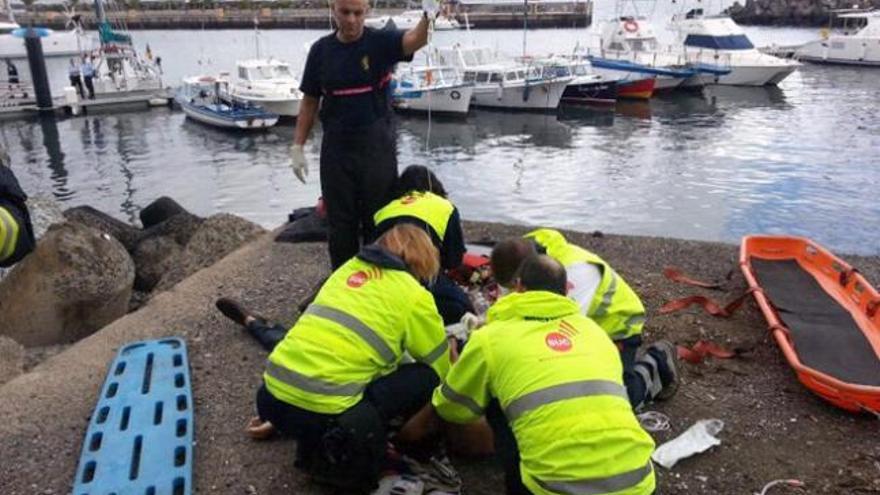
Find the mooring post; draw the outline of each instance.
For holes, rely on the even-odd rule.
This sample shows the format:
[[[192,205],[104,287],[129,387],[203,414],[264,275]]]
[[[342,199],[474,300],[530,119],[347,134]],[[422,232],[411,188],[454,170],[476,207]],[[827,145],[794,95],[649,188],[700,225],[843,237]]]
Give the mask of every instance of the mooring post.
[[[31,26],[27,28],[25,36],[25,44],[32,81],[36,98],[37,107],[40,112],[53,111],[53,103],[43,51],[40,37],[34,28]]]

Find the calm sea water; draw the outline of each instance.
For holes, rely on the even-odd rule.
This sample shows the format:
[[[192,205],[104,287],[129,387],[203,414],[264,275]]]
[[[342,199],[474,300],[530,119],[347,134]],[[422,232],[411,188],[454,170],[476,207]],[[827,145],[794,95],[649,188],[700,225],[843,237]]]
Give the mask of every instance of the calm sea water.
[[[454,121],[407,117],[399,120],[400,165],[425,164],[437,172],[466,219],[549,225],[576,229],[736,242],[747,233],[783,233],[805,235],[842,252],[880,254],[880,205],[877,201],[880,140],[880,70],[806,65],[776,88],[713,87],[699,93],[661,97],[645,103],[621,103],[613,110],[565,108],[555,115],[520,114],[475,110],[464,120]],[[319,138],[306,146],[313,165],[308,185],[298,183],[288,167],[287,152],[294,126],[286,123],[262,134],[231,134],[186,121],[180,112],[156,109],[56,120],[0,121],[0,140],[9,149],[18,175],[30,194],[53,196],[68,206],[88,204],[134,223],[141,208],[160,195],[169,195],[199,215],[230,211],[270,227],[279,224],[293,207],[313,204],[319,193],[317,171]],[[251,31],[135,31],[135,42],[162,56],[167,84],[176,84],[182,76],[231,69],[237,59],[253,57],[256,39]],[[304,63],[304,45],[324,33],[317,31],[268,31],[260,34],[261,52],[289,60],[297,69]],[[585,30],[540,30],[528,32],[528,50],[534,53],[564,52],[590,38]],[[755,28],[747,30],[757,45],[799,43],[816,37],[816,30]],[[521,31],[473,31],[472,38],[516,55],[523,48]],[[466,33],[437,33],[437,45],[465,39]],[[64,79],[64,60],[55,60],[50,68],[56,83]]]

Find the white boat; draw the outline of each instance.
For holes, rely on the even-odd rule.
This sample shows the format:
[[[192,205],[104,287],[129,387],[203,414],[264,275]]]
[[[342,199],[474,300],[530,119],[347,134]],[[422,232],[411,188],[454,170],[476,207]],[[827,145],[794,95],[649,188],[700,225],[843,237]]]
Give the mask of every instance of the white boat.
[[[761,86],[778,84],[801,65],[795,61],[778,58],[758,51],[741,28],[729,17],[724,15],[704,16],[702,9],[693,9],[683,15],[674,15],[670,26],[678,35],[679,41],[684,47],[686,55],[692,63],[727,66],[731,73],[718,77],[717,84],[730,85]]]
[[[235,99],[252,103],[260,106],[268,111],[287,117],[297,117],[303,96],[299,88],[300,81],[292,74],[289,63],[272,58],[266,59],[258,59],[239,61],[236,65],[236,71],[228,86],[229,96]]]
[[[451,67],[425,66],[416,67],[399,68],[393,81],[393,104],[398,110],[463,115],[468,113],[474,89],[473,85],[463,83],[456,69]]]
[[[618,79],[600,74],[594,71],[588,62],[574,57],[548,57],[534,60],[536,64],[541,65],[545,73],[550,70],[558,77],[573,77],[563,92],[562,102],[577,104],[615,104],[618,97]]]
[[[65,31],[58,31],[43,27],[34,28],[41,40],[41,45],[44,56],[48,58],[54,57],[75,56],[93,48],[94,40],[85,34],[77,23],[73,23],[73,28]],[[0,21],[0,58],[26,58],[27,54],[24,41],[24,37],[27,30],[10,18],[8,21]]]
[[[416,26],[422,18],[423,14],[422,10],[409,10],[397,15],[374,16],[365,19],[364,25],[376,29],[390,28],[407,30]],[[443,31],[461,29],[461,25],[456,19],[443,15],[441,15],[434,20],[434,31]]]
[[[452,66],[463,73],[463,81],[474,85],[472,104],[485,107],[530,110],[548,110],[557,108],[567,85],[572,81],[573,77],[559,77],[551,73],[545,73],[540,65],[521,63],[496,57],[487,47],[463,47],[456,45],[451,47],[436,49],[433,59],[437,64]]]
[[[880,66],[880,10],[856,12],[849,10],[837,14],[837,17],[845,20],[842,32],[823,31],[822,39],[807,43],[796,50],[793,56],[797,59],[811,62],[856,65]],[[848,25],[852,22],[865,25],[852,28]]]
[[[226,90],[225,86],[227,82],[217,77],[201,75],[188,77],[183,79],[183,84],[178,90],[175,100],[181,107],[187,117],[199,122],[217,127],[229,129],[255,130],[268,128],[276,124],[280,116],[252,105],[224,99],[222,95]]]

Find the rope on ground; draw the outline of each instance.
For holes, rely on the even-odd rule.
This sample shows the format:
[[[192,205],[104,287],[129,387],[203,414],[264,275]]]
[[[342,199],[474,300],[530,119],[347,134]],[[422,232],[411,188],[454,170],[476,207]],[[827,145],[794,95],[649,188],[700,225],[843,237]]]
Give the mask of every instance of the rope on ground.
[[[777,485],[784,485],[796,487],[802,487],[806,485],[802,481],[795,479],[778,479],[770,482],[765,485],[759,495],[766,495],[769,489]]]
[[[649,411],[636,415],[642,428],[649,432],[668,431],[671,427],[670,422],[670,418],[666,415],[657,411]]]

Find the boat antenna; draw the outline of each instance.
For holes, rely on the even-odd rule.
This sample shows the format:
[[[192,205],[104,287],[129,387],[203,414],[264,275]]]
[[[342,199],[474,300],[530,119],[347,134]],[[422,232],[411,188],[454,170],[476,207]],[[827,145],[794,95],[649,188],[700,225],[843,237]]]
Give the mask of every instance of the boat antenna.
[[[255,42],[255,49],[256,59],[260,59],[260,41],[259,20],[257,16],[258,15],[254,15],[253,22],[254,26]]]
[[[524,5],[523,28],[523,47],[522,56],[525,57],[527,56],[527,39],[528,17],[528,0],[524,0]]]

